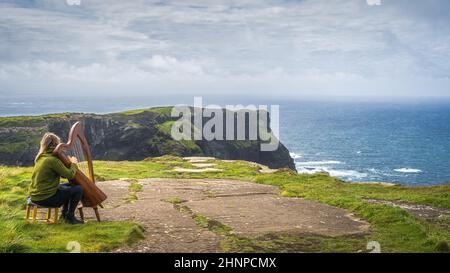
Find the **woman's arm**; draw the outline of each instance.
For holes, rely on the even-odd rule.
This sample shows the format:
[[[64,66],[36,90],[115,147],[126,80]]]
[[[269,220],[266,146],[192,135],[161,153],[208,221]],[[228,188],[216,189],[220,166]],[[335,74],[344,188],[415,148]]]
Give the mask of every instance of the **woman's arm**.
[[[69,168],[68,168],[64,165],[62,161],[56,158],[55,159],[52,165],[52,169],[61,176],[66,178],[70,180],[74,178],[77,170],[77,165],[74,163],[73,162]]]

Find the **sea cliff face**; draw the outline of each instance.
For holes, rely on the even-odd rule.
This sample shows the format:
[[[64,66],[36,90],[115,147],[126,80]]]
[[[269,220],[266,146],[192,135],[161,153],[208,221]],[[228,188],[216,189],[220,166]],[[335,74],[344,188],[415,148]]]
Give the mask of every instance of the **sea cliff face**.
[[[71,126],[77,121],[81,121],[94,158],[98,160],[141,160],[145,158],[170,154],[180,156],[211,156],[223,159],[244,160],[256,162],[274,168],[286,167],[295,170],[295,165],[286,148],[281,142],[275,151],[260,151],[261,140],[215,140],[211,141],[201,140],[186,140],[176,141],[171,137],[170,132],[173,122],[178,119],[170,116],[171,108],[167,107],[154,108],[102,115],[92,114],[68,113],[37,116],[6,117],[0,119],[0,164],[9,165],[29,166],[33,164],[34,157],[37,152],[40,139],[44,133],[48,131],[58,134],[65,143]]]

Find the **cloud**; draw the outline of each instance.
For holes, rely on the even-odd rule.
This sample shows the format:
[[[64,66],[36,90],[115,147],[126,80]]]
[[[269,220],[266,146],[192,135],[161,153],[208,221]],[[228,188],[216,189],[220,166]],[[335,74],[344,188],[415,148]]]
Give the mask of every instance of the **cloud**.
[[[372,6],[376,6],[381,5],[382,1],[380,0],[366,0],[368,5]]]
[[[173,57],[167,56],[155,55],[150,59],[143,62],[142,66],[146,69],[147,67],[155,71],[165,73],[175,73],[197,75],[203,75],[203,69],[201,65],[193,61],[180,61]]]
[[[227,93],[232,87],[239,94],[257,92],[262,89],[288,95],[313,93],[320,94],[372,94],[389,93],[419,95],[424,82],[434,82],[435,93],[441,95],[448,89],[447,80],[450,73],[450,21],[445,12],[450,10],[450,4],[443,0],[432,0],[429,6],[420,1],[384,0],[381,6],[372,7],[380,1],[346,0],[263,1],[259,0],[231,1],[163,1],[81,1],[81,5],[70,6],[63,0],[7,1],[0,4],[0,84],[4,92],[17,92],[24,89],[55,90],[56,85],[64,87],[64,83],[83,86],[85,90],[120,89],[129,86],[144,93],[150,88],[162,88],[176,92],[196,92],[201,89]],[[374,85],[389,91],[372,90]],[[23,84],[24,79],[35,84]]]
[[[85,65],[71,65],[64,62],[48,62],[44,61],[24,62],[14,64],[0,65],[0,79],[33,80],[70,80],[84,82],[107,82],[130,81],[138,81],[144,79],[152,79],[156,77],[170,76],[179,78],[188,76],[197,77],[203,75],[203,69],[201,64],[193,61],[182,61],[170,56],[155,55],[148,59],[135,63],[112,62],[108,63],[92,63]]]

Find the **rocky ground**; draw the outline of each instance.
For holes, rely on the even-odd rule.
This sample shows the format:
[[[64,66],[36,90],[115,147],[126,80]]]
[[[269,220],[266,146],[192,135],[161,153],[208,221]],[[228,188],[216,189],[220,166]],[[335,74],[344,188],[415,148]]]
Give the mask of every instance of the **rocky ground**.
[[[120,180],[101,182],[97,184],[108,194],[108,199],[101,213],[104,220],[129,220],[139,222],[145,229],[146,238],[133,246],[116,250],[116,252],[220,252],[219,244],[223,236],[212,231],[208,228],[199,224],[193,216],[200,216],[219,224],[231,228],[231,233],[247,238],[252,238],[271,233],[312,234],[324,236],[332,236],[361,234],[366,233],[369,227],[367,223],[358,219],[342,209],[307,200],[280,196],[276,187],[248,182],[232,180],[194,179],[146,179],[135,181]],[[139,191],[130,191],[130,184],[139,185]]]
[[[398,207],[404,209],[413,215],[421,219],[427,220],[429,222],[438,223],[447,229],[450,229],[450,221],[438,221],[445,218],[449,220],[450,214],[450,209],[434,207],[425,205],[422,205],[404,202],[395,201],[391,201],[371,199],[366,199],[367,202],[377,204],[381,204]]]

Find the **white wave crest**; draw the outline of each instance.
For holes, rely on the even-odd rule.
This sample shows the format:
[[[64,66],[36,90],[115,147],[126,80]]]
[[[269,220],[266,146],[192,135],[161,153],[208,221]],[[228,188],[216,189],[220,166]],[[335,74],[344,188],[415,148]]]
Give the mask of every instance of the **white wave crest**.
[[[330,160],[332,161],[318,161],[300,162],[295,163],[300,166],[312,166],[323,165],[327,165],[342,164],[342,162],[338,161],[334,161]]]
[[[348,180],[352,180],[352,178],[360,179],[369,176],[365,173],[360,172],[353,170],[330,170],[329,172],[331,176],[337,177],[348,178],[350,179]]]
[[[418,169],[410,168],[401,168],[397,169],[394,169],[394,171],[402,173],[422,173],[422,170]]]
[[[315,174],[320,172],[324,172],[324,170],[318,169],[301,168],[297,168],[297,172],[301,174]]]
[[[299,154],[291,152],[290,155],[293,160],[294,158],[294,160],[303,157]]]
[[[297,169],[298,173],[307,174],[314,174],[322,172],[325,172],[334,177],[343,178],[351,181],[354,179],[360,179],[364,178],[368,176],[368,174],[366,173],[359,172],[355,170],[337,170],[325,167],[321,167],[315,166],[317,167],[297,167]]]

